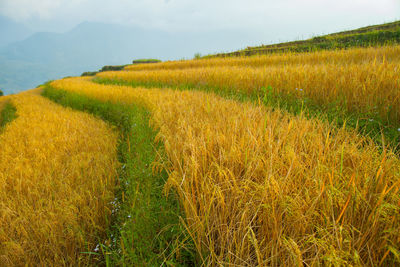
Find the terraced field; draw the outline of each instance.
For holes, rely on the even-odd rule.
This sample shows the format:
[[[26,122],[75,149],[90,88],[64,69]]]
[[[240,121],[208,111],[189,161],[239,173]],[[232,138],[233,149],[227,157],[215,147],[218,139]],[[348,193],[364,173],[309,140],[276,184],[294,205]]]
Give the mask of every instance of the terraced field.
[[[116,149],[117,135],[105,123],[86,114],[63,108],[32,92],[28,92],[8,97],[17,110],[17,118],[7,124],[0,137],[0,221],[0,266],[49,265],[84,265],[89,263],[90,257],[82,252],[93,250],[98,242],[97,238],[104,237],[109,212],[108,203],[112,198],[117,166]]]
[[[56,103],[92,114],[97,118],[63,108],[31,93],[10,97],[19,117],[6,125],[0,137],[1,146],[14,143],[37,156],[23,162],[32,164],[31,170],[43,169],[45,185],[39,183],[37,187],[51,188],[53,198],[42,202],[54,207],[79,207],[68,213],[43,212],[62,222],[64,216],[93,219],[80,220],[70,229],[84,229],[76,247],[65,249],[64,235],[54,235],[47,232],[38,240],[51,240],[31,247],[30,253],[45,263],[60,263],[149,266],[292,266],[313,265],[394,266],[400,264],[400,162],[398,145],[400,141],[400,46],[382,47],[311,53],[157,63],[147,65],[135,64],[121,71],[101,72],[94,77],[62,79],[42,85],[42,95]],[[57,197],[59,190],[72,179],[79,184],[78,188],[67,190],[72,194],[77,190],[84,206]],[[72,146],[67,155],[85,155],[75,161],[57,161],[56,167],[44,167],[49,158],[39,147],[49,155],[63,155],[67,143]],[[41,250],[43,244],[52,244],[52,236],[58,236],[54,244],[62,244],[60,250],[50,255]],[[30,207],[20,204],[23,187],[20,182],[14,194],[15,210]],[[2,260],[24,262],[23,253],[14,246],[16,258],[10,258],[11,252],[2,253]],[[26,148],[27,140],[36,136],[53,141],[43,144],[36,140]],[[82,134],[72,140],[64,130],[64,123],[70,131]],[[22,121],[27,116],[36,123],[22,127]],[[12,233],[24,233],[24,228],[9,228]],[[55,136],[62,136],[63,141],[52,146]],[[49,178],[59,173],[66,175],[55,181]],[[23,129],[25,134],[11,139]],[[87,155],[95,155],[88,164]],[[82,186],[82,176],[89,187]],[[70,118],[74,114],[84,121]],[[44,164],[36,168],[36,160]],[[98,168],[86,167],[90,163]],[[34,218],[38,222],[47,218]],[[15,157],[23,155],[21,150]],[[42,124],[51,119],[52,123]]]
[[[167,165],[169,176],[164,190],[176,190],[185,212],[185,224],[202,262],[207,264],[270,265],[316,264],[321,263],[372,264],[387,260],[391,249],[382,244],[390,244],[398,238],[399,215],[395,214],[398,210],[399,160],[391,150],[380,151],[371,139],[362,137],[355,132],[343,128],[337,129],[317,119],[308,119],[302,116],[294,116],[280,110],[274,110],[258,105],[227,100],[209,93],[154,88],[150,89],[111,85],[100,85],[83,78],[73,78],[56,81],[50,84],[54,88],[84,95],[103,101],[111,101],[117,103],[139,103],[146,106],[152,113],[152,123],[159,131],[158,138],[163,141],[168,158]],[[382,229],[390,229],[384,237],[379,234]],[[373,251],[366,249],[373,247]]]
[[[187,88],[204,89],[227,92],[234,94],[240,93],[251,96],[260,96],[267,89],[274,95],[292,95],[296,98],[306,99],[320,106],[326,106],[333,103],[345,111],[377,115],[385,121],[389,120],[400,122],[400,94],[398,88],[400,81],[399,75],[400,47],[388,47],[364,49],[357,49],[335,52],[325,52],[309,54],[292,54],[279,56],[231,59],[209,59],[190,62],[175,62],[142,66],[136,65],[125,67],[131,71],[105,72],[97,75],[100,82],[110,80],[128,84],[154,86],[183,86]]]

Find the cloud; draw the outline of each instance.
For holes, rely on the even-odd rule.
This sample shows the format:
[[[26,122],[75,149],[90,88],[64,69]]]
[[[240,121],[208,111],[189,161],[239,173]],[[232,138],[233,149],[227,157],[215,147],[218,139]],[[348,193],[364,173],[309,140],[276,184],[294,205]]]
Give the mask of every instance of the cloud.
[[[32,17],[46,18],[50,18],[54,16],[53,12],[58,10],[62,4],[63,0],[42,0],[38,1],[26,0],[2,0],[0,4],[0,13],[4,15],[12,18],[18,21],[28,19]]]
[[[322,32],[336,29],[384,22],[399,18],[400,10],[399,0],[334,0],[233,0],[85,0],[0,0],[0,13],[19,21],[38,20],[43,20],[56,23],[60,21],[68,21],[76,24],[84,20],[133,25],[173,31],[180,30],[202,31],[213,29],[226,29],[262,32],[267,32],[279,35],[281,31],[290,30],[302,34],[301,29],[306,27],[309,32]]]

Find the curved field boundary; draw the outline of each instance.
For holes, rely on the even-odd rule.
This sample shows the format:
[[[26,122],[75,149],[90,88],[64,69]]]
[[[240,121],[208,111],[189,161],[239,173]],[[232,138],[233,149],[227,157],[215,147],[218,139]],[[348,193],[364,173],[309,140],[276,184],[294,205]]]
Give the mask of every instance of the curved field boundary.
[[[310,120],[300,116],[295,117],[283,112],[248,103],[240,103],[201,92],[163,89],[148,89],[95,84],[86,79],[75,78],[59,80],[51,83],[54,88],[82,94],[99,100],[120,103],[138,103],[146,106],[152,111],[152,123],[159,131],[158,138],[163,141],[169,161],[166,166],[169,174],[165,190],[176,189],[186,215],[185,225],[190,233],[201,259],[205,264],[240,265],[299,265],[308,264],[359,265],[398,264],[400,217],[399,197],[400,183],[400,160],[389,150],[379,151],[371,140],[360,136],[353,131],[335,129],[318,120]]]
[[[107,226],[107,219],[110,215],[109,203],[112,199],[116,172],[118,165],[116,151],[117,136],[105,123],[86,114],[63,108],[40,96],[27,92],[10,97],[11,102],[17,109],[17,118],[7,125],[0,137],[0,266],[8,266],[40,265],[47,266],[76,266],[89,264],[96,257],[85,253],[93,250],[104,234]]]
[[[129,81],[118,78],[117,79],[111,78],[95,77],[92,82],[105,85],[121,85],[133,87],[142,87],[150,89],[155,88],[166,88],[182,90],[196,90],[214,93],[227,99],[231,99],[243,102],[263,103],[266,107],[277,108],[283,110],[295,115],[303,115],[311,119],[314,118],[329,122],[337,128],[345,127],[349,129],[355,129],[361,134],[372,138],[378,146],[383,146],[388,145],[399,152],[400,146],[400,122],[384,119],[376,112],[371,112],[367,113],[352,111],[348,111],[336,102],[329,103],[321,105],[303,94],[299,89],[294,93],[283,93],[277,92],[271,87],[262,88],[256,92],[250,94],[240,90],[234,91],[230,89],[225,90],[220,88],[202,84],[195,85],[191,84],[183,84],[173,85],[152,81],[151,78],[141,81]]]
[[[112,204],[112,211],[111,222],[107,231],[107,241],[99,245],[95,252],[103,255],[105,265],[110,266],[161,266],[167,264],[177,266],[193,266],[194,257],[189,237],[178,221],[185,217],[173,191],[166,197],[163,193],[163,187],[167,178],[166,172],[152,163],[157,159],[162,161],[164,152],[160,143],[155,141],[156,132],[149,125],[149,112],[140,105],[114,103],[107,101],[100,101],[80,94],[52,88],[48,84],[43,87],[42,95],[59,104],[90,113],[110,123],[120,131],[120,136],[118,150],[119,160],[122,166],[119,172],[118,184]]]

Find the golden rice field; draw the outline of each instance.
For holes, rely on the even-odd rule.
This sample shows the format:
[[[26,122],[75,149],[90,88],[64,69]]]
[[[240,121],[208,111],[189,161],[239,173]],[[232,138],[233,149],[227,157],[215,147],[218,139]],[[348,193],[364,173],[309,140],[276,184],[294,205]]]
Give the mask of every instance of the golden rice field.
[[[83,78],[70,78],[52,82],[51,86],[106,101],[144,104],[152,113],[152,124],[159,130],[158,139],[163,141],[168,160],[162,167],[167,168],[169,175],[165,191],[176,190],[185,211],[185,224],[204,265],[241,266],[256,265],[260,266],[349,265],[400,265],[400,160],[390,149],[379,150],[369,138],[361,136],[354,131],[334,128],[326,122],[294,115],[251,103],[240,103],[202,92],[165,89],[149,89],[112,85],[100,85]],[[256,68],[238,67],[201,68],[190,70],[139,71],[102,73],[102,77],[127,80],[150,79],[166,82],[203,81],[210,84],[229,86],[233,85],[241,90],[254,90],[254,86],[266,81],[281,90],[291,90],[300,86],[311,96],[324,100],[340,92],[353,96],[357,104],[365,105],[378,102],[396,104],[398,64],[387,61],[373,65],[359,64],[316,66],[312,65]],[[350,88],[363,80],[362,86]],[[23,142],[20,138],[11,142]],[[335,83],[341,86],[331,88]]]
[[[318,52],[273,54],[269,55],[260,55],[248,57],[213,58],[196,60],[170,61],[151,64],[138,64],[126,66],[124,70],[133,70],[137,71],[146,70],[169,70],[193,68],[206,67],[234,66],[239,67],[243,66],[248,67],[262,67],[274,65],[284,66],[289,65],[320,64],[353,64],[369,62],[374,62],[379,63],[384,60],[390,63],[400,62],[400,46],[384,46],[382,47],[360,48],[355,48],[344,50],[331,51],[327,50]]]
[[[377,115],[384,120],[400,123],[400,46],[388,46],[388,47],[317,52],[319,53],[288,54],[242,58],[212,59],[127,66],[126,71],[102,72],[97,74],[98,78],[109,80],[160,86],[187,86],[193,88],[212,88],[233,93],[242,93],[250,95],[263,95],[262,88],[271,88],[275,94],[288,94],[302,99],[306,98],[321,106],[334,103],[346,111]]]
[[[16,108],[18,117],[6,126],[0,137],[0,266],[77,266],[89,264],[89,255],[81,252],[92,251],[98,242],[96,238],[102,235],[106,226],[106,217],[110,215],[107,206],[113,196],[112,192],[117,169],[116,148],[117,136],[104,122],[89,115],[63,108],[31,91],[7,97]]]

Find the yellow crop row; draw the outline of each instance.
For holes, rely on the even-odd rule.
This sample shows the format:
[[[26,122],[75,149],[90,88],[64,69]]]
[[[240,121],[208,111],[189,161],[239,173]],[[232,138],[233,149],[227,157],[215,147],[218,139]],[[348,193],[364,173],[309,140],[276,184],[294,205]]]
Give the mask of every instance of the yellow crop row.
[[[136,88],[112,85],[100,85],[83,78],[71,78],[51,82],[52,87],[89,96],[100,100],[127,103],[142,103],[152,111],[152,123],[159,131],[158,138],[163,141],[169,160],[167,166],[169,177],[165,188],[166,192],[172,188],[177,191],[186,214],[186,224],[199,254],[204,262],[211,265],[257,266],[348,265],[400,264],[400,260],[396,256],[400,249],[400,161],[390,150],[380,152],[371,140],[344,129],[333,130],[329,125],[318,120],[310,120],[303,117],[295,117],[283,112],[248,103],[240,103],[201,92]]]
[[[117,136],[105,123],[86,114],[63,108],[31,92],[28,92],[9,97],[17,110],[18,117],[8,125],[0,136],[0,266],[76,266],[88,264],[90,256],[81,252],[92,251],[98,241],[95,237],[103,234],[106,226],[106,217],[109,213],[107,206],[112,197],[117,165],[116,154]]]
[[[400,63],[400,46],[383,46],[385,47],[355,48],[346,50],[328,51],[323,51],[308,53],[290,53],[266,55],[247,57],[214,58],[197,60],[171,61],[159,63],[130,65],[124,68],[127,70],[133,70],[137,71],[142,70],[156,70],[169,69],[167,70],[205,67],[232,66],[261,67],[272,66],[277,65],[282,66],[294,64],[350,64],[376,61],[378,63],[383,61]]]
[[[215,88],[223,90],[250,94],[261,93],[261,88],[271,86],[275,93],[289,93],[298,97],[305,97],[310,98],[318,104],[323,105],[334,102],[341,106],[349,111],[355,111],[365,113],[374,113],[384,118],[400,122],[400,63],[393,63],[384,62],[380,63],[346,64],[299,65],[277,66],[260,68],[244,67],[211,67],[174,70],[134,71],[120,71],[99,73],[97,77],[109,79],[132,82],[162,84],[168,86],[184,85]]]

